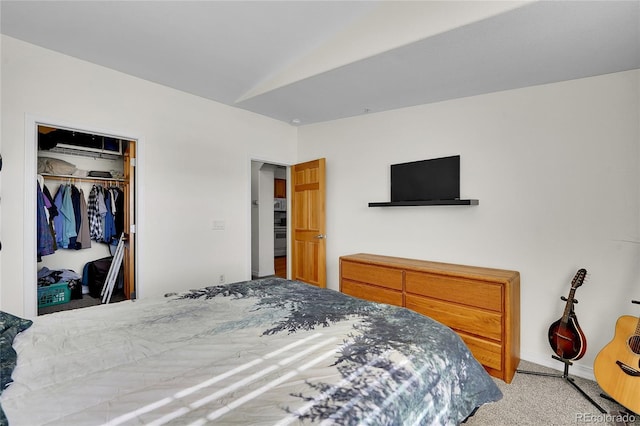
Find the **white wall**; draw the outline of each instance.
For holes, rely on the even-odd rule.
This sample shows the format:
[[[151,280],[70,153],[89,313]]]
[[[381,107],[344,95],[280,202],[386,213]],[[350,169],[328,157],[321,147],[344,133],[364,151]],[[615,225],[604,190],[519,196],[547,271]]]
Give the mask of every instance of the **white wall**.
[[[521,273],[522,358],[557,367],[547,341],[547,327],[561,316],[565,305],[559,298],[568,294],[571,281],[578,268],[585,267],[591,277],[577,292],[576,314],[588,340],[588,352],[571,371],[590,377],[594,356],[612,337],[616,318],[625,313],[639,315],[639,307],[630,305],[631,298],[640,299],[639,172],[639,70],[449,101],[301,127],[299,131],[299,161],[326,156],[327,180],[327,246],[328,288],[338,289],[338,256],[363,252],[517,270]],[[424,159],[461,154],[461,198],[479,198],[479,206],[367,208],[369,201],[389,201],[389,164]]]
[[[25,43],[2,35],[2,153],[4,164],[2,172],[2,193],[0,233],[3,245],[0,272],[0,309],[20,315],[24,313],[23,286],[36,285],[23,277],[24,263],[32,260],[23,258],[24,236],[24,185],[35,185],[35,181],[25,181],[24,170],[25,114],[141,137],[143,142],[140,173],[142,198],[139,202],[140,250],[138,284],[142,297],[217,283],[220,274],[224,274],[228,282],[250,278],[250,158],[261,158],[284,164],[294,163],[296,155],[296,129],[280,122],[171,89]],[[212,231],[213,220],[225,221],[225,231]]]

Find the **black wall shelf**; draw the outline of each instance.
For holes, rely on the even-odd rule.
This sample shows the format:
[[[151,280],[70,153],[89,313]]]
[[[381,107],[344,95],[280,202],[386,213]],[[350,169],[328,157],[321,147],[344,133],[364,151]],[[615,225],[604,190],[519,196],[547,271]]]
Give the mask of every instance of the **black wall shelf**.
[[[480,200],[474,199],[457,199],[455,200],[436,200],[414,201],[407,201],[385,202],[372,202],[368,203],[368,207],[391,207],[414,206],[431,206],[454,205],[478,205]]]

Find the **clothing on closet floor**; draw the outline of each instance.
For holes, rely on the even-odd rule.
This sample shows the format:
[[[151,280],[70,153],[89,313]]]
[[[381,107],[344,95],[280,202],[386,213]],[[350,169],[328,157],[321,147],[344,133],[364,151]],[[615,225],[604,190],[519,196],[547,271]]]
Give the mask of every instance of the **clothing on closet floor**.
[[[67,282],[71,291],[71,299],[82,299],[82,277],[74,271],[69,269],[52,270],[46,267],[42,267],[37,273],[38,283],[38,287],[44,287],[63,282]]]
[[[47,286],[61,281],[82,280],[81,275],[72,270],[68,269],[64,269],[52,270],[47,267],[43,267],[37,272],[38,284],[40,286]]]

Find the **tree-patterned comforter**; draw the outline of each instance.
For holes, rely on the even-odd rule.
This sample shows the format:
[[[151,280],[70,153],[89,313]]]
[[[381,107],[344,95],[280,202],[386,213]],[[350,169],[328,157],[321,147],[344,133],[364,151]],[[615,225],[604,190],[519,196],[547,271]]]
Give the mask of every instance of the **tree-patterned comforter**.
[[[402,425],[459,424],[478,406],[501,398],[501,392],[453,331],[429,318],[405,309],[364,301],[331,290],[321,289],[299,282],[272,278],[199,289],[162,298],[119,303],[37,317],[32,327],[17,336],[14,345],[19,357],[12,384],[0,395],[0,402],[11,425],[197,425],[212,424],[235,425],[340,424]]]

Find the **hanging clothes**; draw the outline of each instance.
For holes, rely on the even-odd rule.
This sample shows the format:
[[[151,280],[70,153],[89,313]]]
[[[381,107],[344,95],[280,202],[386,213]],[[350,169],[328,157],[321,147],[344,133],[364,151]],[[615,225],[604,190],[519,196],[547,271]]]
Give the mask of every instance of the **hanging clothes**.
[[[100,189],[102,188],[97,185],[93,185],[88,198],[88,215],[89,223],[90,239],[96,241],[102,241],[103,231],[103,223],[102,216],[99,209]]]
[[[56,239],[56,244],[61,247],[62,240],[62,236],[64,232],[64,218],[61,211],[62,206],[63,202],[63,195],[64,189],[63,185],[60,185],[54,197],[54,205],[58,211],[58,215],[53,218],[53,225],[55,233]]]
[[[86,204],[84,193],[82,189],[79,189],[80,212],[81,222],[77,233],[78,235],[76,241],[76,249],[86,249],[91,248],[91,242],[89,226],[88,213],[87,202]]]
[[[44,195],[45,207],[46,205],[48,219],[52,226],[52,219],[59,214],[57,208],[54,203],[54,199],[51,194],[47,186],[40,184],[43,186],[42,191]]]
[[[69,244],[69,249],[77,249],[77,238],[78,232],[80,228],[82,220],[80,208],[80,193],[78,189],[75,185],[72,185],[66,190],[70,192],[70,196],[72,207],[74,219],[75,229],[75,235],[70,237]]]
[[[115,210],[114,212],[114,216],[116,235],[116,241],[124,231],[124,192],[120,188],[116,187],[112,187],[112,198],[114,201]]]
[[[116,235],[114,217],[112,211],[112,201],[111,192],[108,190],[104,190],[103,193],[104,197],[104,201],[105,211],[103,222],[104,226],[103,237],[103,241],[108,244],[112,244],[113,240]]]
[[[62,213],[64,217],[65,221],[65,234],[64,241],[66,241],[66,246],[63,246],[63,248],[75,248],[75,237],[77,237],[75,218],[75,213],[71,196],[71,185],[66,185],[63,200],[63,208]],[[74,238],[74,246],[70,246],[72,238]]]
[[[75,228],[75,215],[71,198],[71,194],[70,185],[60,185],[55,197],[54,203],[58,209],[59,215],[54,220],[54,226],[56,234],[56,242],[59,248],[69,248],[70,239],[77,236]]]
[[[39,182],[37,182],[37,257],[38,261],[41,261],[41,256],[49,255],[55,252],[54,238],[51,232],[45,206],[45,198]]]
[[[48,224],[53,240],[54,250],[58,249],[56,242],[56,235],[54,227],[53,219],[59,214],[57,208],[54,203],[54,200],[48,188],[44,183],[44,177],[41,182],[44,198],[45,206],[47,210],[47,216]]]

